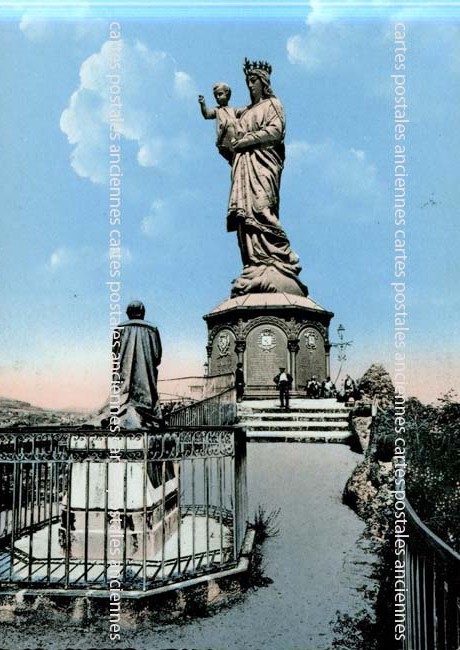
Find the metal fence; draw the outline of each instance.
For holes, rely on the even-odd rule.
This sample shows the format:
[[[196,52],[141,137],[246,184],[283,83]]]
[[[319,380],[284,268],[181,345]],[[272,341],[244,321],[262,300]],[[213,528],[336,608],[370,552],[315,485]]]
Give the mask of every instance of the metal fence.
[[[220,426],[232,425],[236,422],[237,414],[236,391],[235,387],[231,387],[218,394],[172,412],[168,417],[168,422],[170,426],[195,426],[199,425]]]
[[[244,431],[231,427],[182,427],[168,427],[165,432],[127,431],[117,435],[105,430],[50,428],[0,429],[0,591],[16,586],[22,588],[44,587],[65,592],[82,589],[107,590],[112,581],[119,582],[126,591],[145,592],[165,584],[236,566],[246,531],[247,515],[246,474],[246,445]]]
[[[233,372],[218,375],[196,376],[183,377],[158,380],[158,388],[162,403],[166,403],[170,401],[195,401],[216,395],[233,386],[235,382],[235,376]]]
[[[460,646],[460,555],[452,549],[431,531],[427,527],[418,517],[410,504],[406,501],[406,518],[408,522],[409,536],[407,543],[405,574],[405,584],[408,591],[405,615],[406,634],[404,646],[404,650],[458,650]]]

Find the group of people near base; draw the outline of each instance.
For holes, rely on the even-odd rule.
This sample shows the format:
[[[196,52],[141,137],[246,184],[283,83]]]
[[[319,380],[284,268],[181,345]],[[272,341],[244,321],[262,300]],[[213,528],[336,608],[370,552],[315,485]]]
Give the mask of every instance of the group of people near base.
[[[336,397],[337,393],[336,389],[334,384],[329,376],[324,380],[320,383],[313,374],[311,379],[307,383],[305,387],[306,393],[306,397],[310,399],[331,398]]]
[[[348,375],[347,375],[339,392],[329,376],[320,383],[314,374],[305,386],[306,397],[309,399],[324,399],[335,398],[339,401],[344,402],[348,402],[359,398],[359,392],[355,381]],[[289,409],[290,393],[292,388],[293,378],[287,371],[285,367],[280,367],[278,373],[273,379],[277,390],[278,390],[281,408]],[[243,398],[245,390],[245,383],[243,367],[243,363],[238,363],[235,373],[235,384],[237,401],[241,402]]]
[[[360,399],[360,392],[356,383],[351,377],[347,374],[342,387],[337,396],[338,401],[347,402]]]
[[[337,396],[336,389],[329,376],[320,383],[319,383],[314,375],[305,385],[306,397],[310,399],[332,398]],[[290,393],[292,386],[293,380],[292,376],[288,373],[284,367],[280,367],[279,372],[274,378],[273,380],[279,392],[280,400],[280,407],[288,409],[289,407]]]

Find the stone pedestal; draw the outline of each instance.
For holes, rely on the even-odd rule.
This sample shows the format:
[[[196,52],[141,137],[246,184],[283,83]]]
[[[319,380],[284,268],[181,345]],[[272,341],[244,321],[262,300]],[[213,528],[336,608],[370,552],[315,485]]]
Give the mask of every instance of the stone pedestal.
[[[303,394],[308,379],[314,374],[320,382],[330,374],[329,361],[330,346],[328,333],[330,321],[334,314],[326,310],[308,297],[284,293],[254,293],[225,300],[204,317],[208,327],[208,342],[207,347],[209,372],[212,376],[234,371],[238,362],[243,362],[246,385],[245,398],[259,398],[273,397],[275,393],[273,379],[281,367],[285,367],[293,377],[293,394]]]
[[[61,506],[60,544],[64,550],[68,545],[70,559],[102,560],[116,553],[117,560],[126,556],[127,560],[143,560],[145,551],[146,559],[152,559],[161,552],[163,536],[165,541],[176,532],[178,524],[178,484],[179,464],[170,462],[164,478],[164,488],[162,481],[162,464],[168,461],[148,462],[72,462],[70,469],[70,494],[64,494]],[[71,439],[71,452],[82,453],[87,457],[102,452],[110,442],[119,439],[95,435],[86,440],[76,436]],[[143,456],[144,438],[129,439],[128,451]],[[67,518],[70,510],[70,519],[67,525]],[[67,526],[69,533],[69,539],[67,544]],[[118,526],[111,520],[119,521]]]

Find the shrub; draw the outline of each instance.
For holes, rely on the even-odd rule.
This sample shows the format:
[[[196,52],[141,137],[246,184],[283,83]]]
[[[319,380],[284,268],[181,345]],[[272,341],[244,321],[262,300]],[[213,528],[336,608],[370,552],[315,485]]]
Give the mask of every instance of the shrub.
[[[424,405],[415,398],[407,399],[404,412],[407,472],[406,477],[406,493],[417,514],[431,530],[457,551],[460,550],[460,404],[450,392],[438,401],[438,405]],[[374,440],[377,460],[387,460],[394,445],[394,408],[378,413],[374,428]]]
[[[383,404],[391,404],[394,397],[394,387],[390,376],[382,364],[373,364],[365,373],[358,382],[358,389],[364,398],[371,399],[375,396],[379,397]]]

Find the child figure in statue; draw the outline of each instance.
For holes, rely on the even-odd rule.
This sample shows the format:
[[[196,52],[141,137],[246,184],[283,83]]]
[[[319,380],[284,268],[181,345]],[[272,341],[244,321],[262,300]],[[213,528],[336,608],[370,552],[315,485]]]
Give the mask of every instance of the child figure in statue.
[[[227,161],[231,162],[233,155],[230,142],[236,137],[238,132],[237,125],[237,120],[243,109],[239,109],[228,106],[231,95],[231,89],[229,85],[220,81],[213,86],[213,93],[217,103],[217,106],[213,108],[208,108],[203,95],[199,95],[198,100],[201,107],[202,116],[206,119],[216,119],[217,134],[216,145],[220,153]]]

